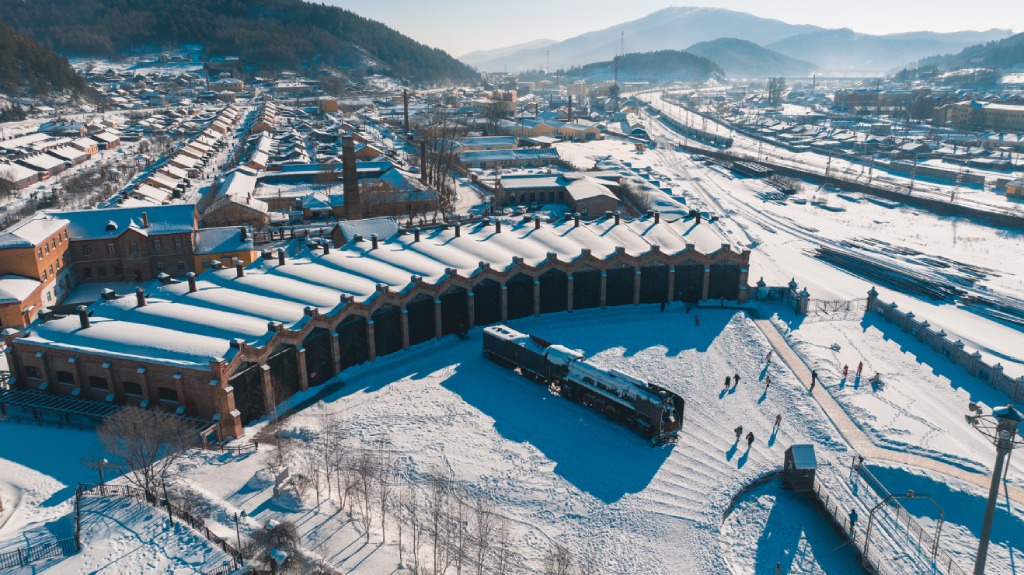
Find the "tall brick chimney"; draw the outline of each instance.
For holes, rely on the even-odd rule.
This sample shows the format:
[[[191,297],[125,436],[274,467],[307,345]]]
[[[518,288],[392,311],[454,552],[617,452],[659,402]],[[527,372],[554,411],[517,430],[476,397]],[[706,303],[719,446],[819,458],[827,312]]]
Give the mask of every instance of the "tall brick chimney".
[[[424,186],[429,185],[428,179],[427,158],[426,141],[422,140],[420,146],[420,160],[421,178],[421,182]]]
[[[344,199],[344,212],[347,219],[360,219],[362,211],[360,199],[355,153],[355,145],[353,137],[350,133],[342,136],[342,162],[343,166],[342,175]]]
[[[410,131],[409,102],[408,93],[408,89],[403,89],[403,98],[404,120],[404,128],[407,133]]]

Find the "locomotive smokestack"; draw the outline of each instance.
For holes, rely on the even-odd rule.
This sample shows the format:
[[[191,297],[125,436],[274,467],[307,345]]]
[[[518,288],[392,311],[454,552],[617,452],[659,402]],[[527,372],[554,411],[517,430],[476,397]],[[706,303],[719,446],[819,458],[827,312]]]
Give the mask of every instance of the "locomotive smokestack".
[[[85,305],[81,305],[76,308],[80,320],[81,328],[86,329],[90,327],[90,321],[88,313],[88,309]]]
[[[137,307],[144,307],[147,303],[144,289],[142,287],[138,287],[136,291]]]
[[[191,293],[196,293],[197,289],[196,281],[194,272],[188,272],[186,275],[189,291]]]

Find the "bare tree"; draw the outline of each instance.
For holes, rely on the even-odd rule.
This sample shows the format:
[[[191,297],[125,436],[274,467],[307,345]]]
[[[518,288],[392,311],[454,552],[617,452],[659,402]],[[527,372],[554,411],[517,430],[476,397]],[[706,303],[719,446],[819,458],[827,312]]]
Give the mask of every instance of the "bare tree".
[[[426,150],[426,171],[428,184],[433,186],[437,191],[439,208],[442,213],[449,214],[454,210],[457,198],[451,171],[457,163],[457,139],[463,130],[455,118],[455,110],[438,103],[431,108],[431,125],[424,131],[425,137],[421,144]]]
[[[142,409],[137,407],[125,407],[106,419],[98,429],[99,438],[106,451],[111,457],[111,466],[123,470],[126,481],[143,489],[146,493],[153,495],[160,479],[166,475],[172,466],[195,441],[195,431],[178,418],[162,412]]]
[[[374,497],[375,479],[377,474],[376,461],[373,453],[369,451],[362,451],[358,456],[355,463],[356,488],[358,495],[358,502],[360,506],[360,515],[359,520],[366,532],[366,542],[370,541],[370,531],[373,525],[373,515],[375,501]]]
[[[486,120],[488,133],[487,135],[496,135],[499,131],[499,125],[501,120],[508,119],[512,113],[509,103],[498,100],[491,100],[478,107],[478,111],[482,117]]]
[[[497,525],[496,519],[492,511],[490,501],[480,498],[476,503],[472,517],[472,535],[475,546],[474,557],[476,564],[476,575],[483,575],[485,571],[485,562],[490,549]]]
[[[326,162],[321,164],[319,169],[314,179],[314,183],[325,186],[329,195],[331,193],[339,178],[340,173],[336,162]]]
[[[546,565],[545,573],[548,575],[573,575],[573,559],[569,552],[562,546],[555,544],[548,554],[545,560]]]
[[[512,572],[514,557],[514,548],[511,541],[511,522],[507,517],[501,516],[496,523],[494,533],[494,559],[493,572],[497,575],[506,575]]]
[[[433,554],[433,574],[442,573],[442,568],[447,567],[448,563],[447,545],[445,539],[447,535],[446,522],[446,513],[448,509],[451,487],[449,478],[441,473],[435,473],[430,476],[426,503],[428,518],[428,528]]]
[[[469,540],[468,525],[470,510],[464,499],[453,493],[451,506],[449,526],[450,532],[448,538],[451,554],[457,575],[461,575],[464,563],[467,558]]]
[[[376,493],[379,506],[380,521],[382,542],[386,542],[386,524],[388,511],[391,507],[391,498],[395,485],[396,477],[395,460],[391,448],[390,442],[385,438],[380,441],[378,451],[376,466]]]
[[[420,556],[424,539],[424,514],[419,495],[414,486],[410,486],[407,492],[404,508],[404,512],[409,524],[409,531],[414,573],[420,573]]]
[[[786,87],[786,82],[784,77],[773,77],[769,79],[768,86],[768,100],[773,105],[781,104]]]

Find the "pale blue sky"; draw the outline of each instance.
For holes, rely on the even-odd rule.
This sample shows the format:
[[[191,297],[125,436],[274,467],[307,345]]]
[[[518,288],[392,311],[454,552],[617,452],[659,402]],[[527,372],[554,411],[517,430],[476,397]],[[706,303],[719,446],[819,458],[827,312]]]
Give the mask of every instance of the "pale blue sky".
[[[636,19],[667,6],[704,6],[725,8],[797,24],[811,24],[831,28],[848,27],[860,32],[879,34],[925,30],[940,32],[997,28],[1012,28],[1019,32],[1024,26],[1024,0],[993,0],[971,3],[960,0],[858,0],[840,3],[833,0],[722,0],[718,1],[614,0],[508,0],[501,2],[485,0],[321,0],[383,23],[425,44],[443,49],[457,56],[476,50],[498,48],[542,38],[562,39]]]

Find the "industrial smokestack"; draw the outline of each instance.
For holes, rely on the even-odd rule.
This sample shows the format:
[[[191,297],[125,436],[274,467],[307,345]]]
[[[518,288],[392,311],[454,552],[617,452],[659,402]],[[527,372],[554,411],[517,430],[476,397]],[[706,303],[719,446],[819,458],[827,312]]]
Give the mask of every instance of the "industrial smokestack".
[[[408,89],[403,89],[403,98],[404,120],[404,128],[407,133],[410,131],[409,104],[408,93]]]
[[[240,259],[235,259],[236,277],[240,278],[244,277],[245,273],[244,268],[244,264]]]
[[[76,308],[80,320],[81,328],[85,329],[90,327],[90,321],[88,313],[88,309],[85,305],[81,305]]]
[[[568,99],[568,122],[572,122],[573,121],[572,110],[572,96],[573,95],[569,94]]]
[[[136,291],[137,307],[144,307],[146,304],[146,298],[144,289],[142,287],[138,287]]]
[[[342,136],[342,160],[343,168],[342,173],[345,215],[347,219],[359,219],[361,211],[355,153],[355,145],[353,136],[349,133]]]
[[[191,293],[195,293],[197,290],[196,280],[195,277],[195,273],[189,271],[186,275],[189,291]]]

